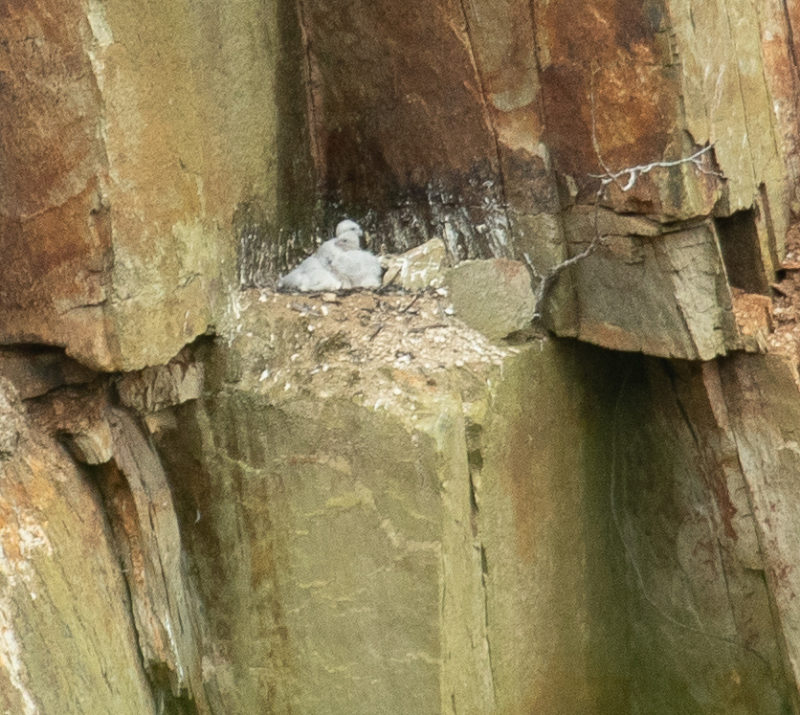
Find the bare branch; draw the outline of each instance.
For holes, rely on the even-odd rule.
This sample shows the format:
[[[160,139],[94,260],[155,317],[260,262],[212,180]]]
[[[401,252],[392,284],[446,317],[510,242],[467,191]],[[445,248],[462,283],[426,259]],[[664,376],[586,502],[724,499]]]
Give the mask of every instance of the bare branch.
[[[614,182],[623,192],[631,190],[635,185],[639,177],[657,168],[669,168],[690,163],[703,173],[723,177],[721,173],[710,170],[702,166],[703,157],[715,146],[711,143],[688,156],[669,161],[656,161],[646,164],[627,167],[615,172],[610,171],[604,163],[600,153],[595,131],[594,102],[592,102],[592,138],[599,164],[607,171],[603,174],[589,174],[589,176],[600,180],[600,185],[595,195],[594,208],[594,235],[588,246],[581,252],[552,267],[542,277],[536,270],[528,254],[524,254],[524,258],[533,277],[539,281],[535,296],[534,320],[542,319],[542,305],[558,277],[562,272],[591,255],[602,242],[599,226],[599,216],[600,204],[609,185]],[[627,177],[627,182],[623,185],[620,180]]]
[[[684,164],[691,163],[703,173],[723,177],[721,173],[707,169],[703,166],[701,157],[712,149],[714,145],[713,142],[689,156],[670,161],[657,161],[646,164],[623,168],[616,172],[609,171],[604,164],[605,174],[588,174],[592,178],[600,179],[603,188],[613,182],[617,184],[624,193],[634,187],[639,176],[646,174],[656,168],[670,168]],[[624,176],[628,177],[627,183],[623,185],[619,183]]]
[[[596,66],[592,73],[590,95],[592,142],[598,163],[605,172],[601,174],[591,174],[587,176],[601,180],[595,196],[594,207],[594,234],[590,243],[584,250],[552,267],[542,276],[536,269],[528,253],[522,255],[534,280],[539,282],[535,294],[534,320],[541,320],[543,305],[550,291],[561,273],[591,255],[602,242],[599,226],[599,215],[600,205],[608,186],[613,183],[623,192],[629,191],[635,187],[639,177],[659,168],[670,168],[691,163],[703,174],[724,178],[723,174],[703,166],[704,157],[715,146],[712,142],[688,156],[668,161],[657,161],[625,168],[615,172],[610,169],[603,159],[597,135],[596,107],[594,89],[595,76],[600,69]],[[622,179],[627,179],[623,185]]]

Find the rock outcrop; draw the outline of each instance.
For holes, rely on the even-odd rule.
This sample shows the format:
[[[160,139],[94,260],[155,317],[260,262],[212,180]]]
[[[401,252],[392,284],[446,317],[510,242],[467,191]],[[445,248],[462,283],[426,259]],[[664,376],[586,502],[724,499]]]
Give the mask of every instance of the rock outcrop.
[[[783,2],[672,0],[576,2],[374,0],[152,4],[32,0],[5,4],[0,18],[0,402],[0,710],[27,715],[66,713],[652,713],[800,713],[800,615],[797,561],[800,400],[800,241],[790,224],[799,212],[797,11]],[[346,214],[364,223],[371,253],[391,253],[383,286],[374,292],[277,295],[268,289]]]
[[[13,3],[6,9],[0,30],[4,96],[0,113],[0,153],[4,168],[0,188],[0,224],[5,258],[0,273],[0,339],[5,343],[37,343],[65,347],[69,355],[97,370],[131,370],[168,361],[184,344],[201,335],[220,313],[235,275],[235,256],[230,236],[232,218],[239,202],[275,193],[275,168],[271,161],[276,141],[274,60],[265,45],[277,34],[276,18],[255,4],[240,4],[235,8],[184,3],[179,6],[142,8],[122,2],[64,2]],[[264,36],[247,35],[245,28],[259,26]]]

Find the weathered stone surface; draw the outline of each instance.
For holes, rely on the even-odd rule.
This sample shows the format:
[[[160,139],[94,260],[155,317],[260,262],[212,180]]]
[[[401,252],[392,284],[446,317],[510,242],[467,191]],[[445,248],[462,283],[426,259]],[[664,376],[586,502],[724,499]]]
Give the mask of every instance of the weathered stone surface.
[[[206,398],[177,408],[177,424],[156,434],[186,531],[191,564],[197,571],[215,653],[205,653],[207,688],[224,692],[237,682],[233,708],[344,712],[371,712],[398,697],[397,672],[411,712],[472,712],[673,712],[676,702],[686,711],[731,712],[783,712],[792,695],[778,644],[784,633],[770,618],[771,592],[760,573],[765,570],[734,440],[717,423],[699,369],[683,367],[677,378],[668,364],[632,356],[622,360],[595,349],[541,342],[502,350],[454,321],[436,326],[440,309],[425,295],[407,312],[408,297],[349,296],[338,300],[248,295],[240,309],[238,329],[211,350]],[[269,663],[258,674],[247,669],[251,662]]]
[[[788,220],[789,201],[785,157],[792,147],[783,148],[768,77],[774,72],[762,53],[763,42],[768,40],[768,34],[761,35],[764,23],[781,3],[771,2],[755,5],[741,1],[725,7],[696,0],[669,0],[671,25],[675,33],[676,49],[681,58],[679,82],[685,109],[686,130],[698,142],[713,141],[715,157],[726,179],[722,192],[722,212],[726,214],[757,206],[756,222],[763,260],[769,273],[775,268],[775,254],[782,255]],[[719,27],[729,27],[731,32],[719,33]]]
[[[687,359],[709,359],[741,347],[741,342],[732,309],[732,299],[714,228],[706,223],[696,227],[655,236],[647,235],[601,233],[602,243],[595,252],[568,270],[575,292],[575,304],[567,307],[574,312],[577,331],[561,330],[566,334],[616,350],[639,351],[647,354]],[[594,238],[594,211],[572,213],[567,223],[568,236],[574,241],[573,255],[582,252]],[[607,227],[598,222],[598,231]]]
[[[766,352],[769,347],[769,336],[774,333],[776,325],[773,309],[772,299],[764,295],[746,293],[740,290],[734,289],[732,293],[734,313],[743,349],[748,352]]]
[[[113,456],[113,441],[110,427],[106,419],[99,419],[80,432],[70,432],[62,434],[62,439],[72,455],[78,462],[89,465],[96,465],[103,464],[111,460]]]
[[[111,408],[108,413],[114,451],[113,461],[102,468],[99,483],[120,557],[126,572],[131,598],[131,607],[143,663],[154,686],[177,700],[188,699],[202,712],[208,711],[197,644],[200,628],[192,589],[184,574],[180,533],[170,490],[159,458],[131,416],[122,410]]]
[[[397,286],[409,291],[416,291],[440,287],[444,282],[444,273],[448,263],[447,249],[442,239],[434,238],[419,246],[396,256],[392,255],[381,258],[385,271],[383,277],[383,286]]]
[[[0,229],[5,260],[0,271],[0,341],[64,345],[69,355],[94,368],[131,370],[166,361],[210,324],[235,276],[230,223],[237,204],[249,195],[272,196],[268,204],[274,212],[276,129],[274,91],[275,52],[269,47],[276,20],[268,9],[248,4],[185,3],[141,9],[122,2],[61,3],[15,3],[6,8],[0,32],[5,98],[0,109],[0,165],[3,169]],[[231,42],[212,38],[214,34],[239,38]]]
[[[761,50],[765,75],[773,102],[774,118],[776,125],[776,132],[780,137],[780,149],[785,159],[793,215],[800,213],[800,199],[797,194],[800,183],[800,145],[798,141],[800,122],[797,104],[798,85],[797,66],[797,30],[800,25],[800,7],[793,4],[777,2],[767,2],[757,6],[761,30]]]
[[[790,119],[777,120],[769,87],[780,89],[781,66],[772,75],[768,59],[787,47],[788,34],[760,37],[757,28],[776,24],[776,2],[762,9],[735,3],[720,9],[684,0],[645,6],[625,0],[615,0],[586,15],[575,3],[443,3],[435,10],[415,2],[399,12],[388,4],[351,0],[334,12],[314,1],[305,4],[301,19],[310,68],[309,100],[315,164],[325,200],[353,208],[391,250],[440,234],[455,258],[485,255],[528,257],[541,275],[569,255],[561,220],[564,205],[585,205],[595,200],[599,173],[641,167],[608,186],[601,202],[619,215],[644,215],[661,225],[657,233],[673,232],[683,220],[687,231],[708,215],[739,217],[752,224],[751,272],[765,289],[782,249],[789,208],[785,158],[791,156]],[[580,335],[612,348],[620,340],[609,334],[621,328],[627,349],[655,350],[655,355],[713,355],[741,345],[735,333],[722,339],[697,334],[731,321],[727,298],[723,294],[706,325],[687,325],[682,338],[670,333],[681,326],[617,326],[601,317],[593,336],[579,323],[579,309],[604,314],[609,304],[624,300],[631,281],[583,290],[576,306],[563,279],[557,283],[549,325],[560,334]],[[675,314],[716,294],[674,296],[671,267],[654,265],[641,290],[653,293],[657,308]],[[714,146],[695,162],[673,163],[710,144]],[[364,80],[356,68],[369,65],[380,69]],[[715,27],[731,27],[723,42],[715,42]],[[358,44],[338,42],[341,36],[359,36]],[[435,46],[442,61],[426,61]],[[731,238],[720,233],[723,255]],[[451,113],[456,110],[462,119],[453,127]]]
[[[585,3],[511,0],[238,4],[180,1],[170,5],[33,0],[0,9],[0,246],[0,343],[48,343],[101,371],[124,370],[117,393],[127,410],[110,405],[111,380],[78,370],[60,355],[1,350],[0,394],[0,710],[25,713],[98,712],[380,712],[399,701],[408,712],[784,713],[798,710],[800,615],[796,614],[798,389],[794,367],[765,356],[720,357],[734,350],[764,348],[763,333],[737,333],[730,291],[766,292],[782,250],[788,207],[798,205],[797,9],[784,3],[604,0],[587,13]],[[360,296],[323,299],[227,294],[235,282],[262,280],[314,237],[299,224],[332,225],[345,211],[361,219],[393,251],[439,236],[451,257],[525,257],[540,274],[604,236],[599,250],[563,273],[553,292],[548,328],[611,348],[680,359],[670,362],[545,341],[500,348],[447,314],[437,297]],[[489,335],[509,313],[504,279],[462,286]],[[199,348],[211,373],[206,386],[196,364],[171,357],[214,323],[222,338]],[[528,271],[514,263],[520,291],[514,326],[533,317]],[[639,165],[598,197],[597,175]],[[86,464],[78,473],[54,433]],[[672,162],[713,144],[697,163]]]
[[[64,450],[34,423],[25,423],[13,456],[0,463],[0,666],[0,711],[24,715],[67,713],[115,713],[137,715],[158,711],[142,667],[136,633],[131,622],[129,598],[117,555],[107,540],[108,524],[99,495],[86,474],[80,472]],[[0,423],[7,425],[8,414],[3,414]],[[17,406],[16,419],[25,419]],[[6,402],[8,394],[4,388],[1,399]]]
[[[203,384],[203,366],[192,360],[191,355],[185,351],[165,365],[149,367],[137,372],[127,373],[116,380],[116,389],[122,404],[144,414],[155,412],[200,397]]]
[[[40,396],[58,387],[91,382],[96,377],[95,373],[66,356],[59,350],[40,349],[0,348],[0,373],[12,382],[22,399],[28,399]]]
[[[108,421],[108,416],[111,406],[105,381],[100,379],[93,384],[75,388],[67,388],[50,393],[46,399],[37,401],[29,405],[29,411],[36,416],[40,429],[47,430],[49,434],[57,436],[75,460],[83,464],[92,465],[104,464],[113,457],[112,435]]]
[[[20,408],[20,397],[13,384],[3,376],[0,376],[0,461],[13,455],[18,445],[23,427],[23,421]]]
[[[782,644],[786,670],[795,683],[800,682],[800,611],[796,602],[799,585],[797,576],[798,530],[800,512],[796,496],[798,476],[800,472],[796,437],[800,416],[800,383],[797,376],[797,367],[780,356],[768,356],[761,360],[748,356],[739,356],[720,367],[718,379],[722,389],[720,418],[735,440],[750,499],[749,505],[756,523],[759,548],[763,556],[766,582],[769,587],[776,619],[783,634]],[[800,708],[800,697],[797,687],[794,692],[795,708]]]
[[[205,654],[207,686],[223,689],[233,710],[372,713],[401,698],[407,712],[467,712],[525,712],[535,703],[541,712],[564,712],[563,706],[602,702],[618,713],[623,710],[625,667],[603,656],[609,648],[624,660],[624,647],[614,645],[614,631],[596,621],[582,565],[571,558],[580,533],[587,528],[598,558],[608,545],[604,490],[581,492],[581,476],[596,469],[595,454],[565,448],[578,440],[583,418],[574,419],[573,409],[589,418],[595,386],[584,384],[578,360],[550,344],[502,349],[441,313],[434,297],[421,296],[407,312],[408,297],[359,295],[328,304],[323,299],[270,296],[263,303],[251,294],[241,308],[239,330],[212,350],[205,398],[177,409],[178,425],[156,435],[182,515],[191,562],[198,575],[215,651]],[[532,547],[552,519],[563,519],[563,531]],[[564,490],[551,501],[540,490],[545,473]],[[614,589],[614,582],[596,571],[598,593]],[[513,428],[516,437],[507,449],[498,437]],[[533,508],[528,500],[532,489],[542,497]],[[568,412],[550,415],[554,404]]]
[[[467,324],[493,340],[498,340],[531,325],[536,305],[529,270],[520,262],[503,259],[488,259],[462,262],[447,272],[445,282],[456,315]]]
[[[503,365],[503,379],[496,381],[487,400],[470,402],[467,425],[470,472],[476,506],[476,541],[480,543],[487,600],[487,628],[497,712],[629,712],[631,670],[636,664],[628,660],[625,593],[620,587],[624,564],[614,539],[608,507],[610,423],[596,421],[596,414],[605,414],[612,399],[616,365],[612,355],[574,345],[534,344]]]
[[[144,666],[144,673],[154,697],[179,712],[190,705],[199,713],[211,712],[200,672],[201,665],[196,644],[202,626],[192,587],[184,572],[181,542],[172,499],[159,459],[133,414],[111,404],[109,379],[99,381],[91,387],[65,388],[26,405],[39,435],[56,436],[68,450],[58,449],[62,459],[69,453],[77,462],[91,466],[84,476],[104,514],[115,565],[126,582],[127,601],[125,613],[136,633],[137,662]],[[41,518],[47,520],[51,516],[45,512]]]
[[[785,64],[768,65],[788,43],[791,15],[780,21],[773,6],[711,8],[685,0],[647,8],[616,0],[587,15],[571,3],[413,3],[400,10],[388,2],[349,1],[334,10],[314,0],[294,10],[207,4],[137,13],[122,2],[60,7],[65,21],[54,23],[40,2],[13,9],[5,25],[8,93],[1,153],[9,168],[2,229],[11,259],[0,298],[6,317],[0,340],[56,343],[95,368],[131,370],[163,362],[215,321],[233,275],[233,255],[226,234],[233,220],[248,266],[239,265],[241,281],[295,252],[304,239],[289,231],[279,252],[269,245],[279,205],[313,206],[315,197],[290,202],[278,185],[298,189],[307,170],[298,148],[308,126],[313,164],[328,213],[352,207],[392,249],[441,235],[453,257],[528,255],[541,274],[568,255],[559,216],[564,204],[589,202],[598,184],[591,173],[678,158],[713,140],[703,172],[692,163],[642,172],[627,193],[614,184],[604,201],[617,212],[646,214],[660,221],[751,212],[761,271],[767,278],[782,248],[788,203],[782,148],[792,123],[790,112],[775,120],[770,86],[786,105]],[[549,321],[562,333],[579,332],[562,309]],[[235,44],[212,41],[215,31],[243,40]],[[722,43],[713,40],[720,25],[733,28]],[[307,85],[306,101],[286,81]],[[775,34],[759,38],[760,25]]]
[[[793,637],[789,629],[774,618],[776,598],[781,596],[769,582],[770,561],[760,534],[762,517],[752,497],[753,486],[740,439],[733,430],[724,404],[735,395],[721,383],[715,362],[703,365],[638,359],[628,361],[617,382],[612,429],[609,499],[615,534],[626,563],[628,644],[631,654],[631,712],[661,714],[680,712],[727,713],[785,713],[796,709],[797,686],[782,648],[783,638]],[[753,355],[751,365],[766,367],[769,358]],[[725,360],[723,374],[739,361]]]
[[[767,422],[752,421],[755,393],[748,387],[741,402],[725,382],[758,373],[766,358],[729,362],[721,382],[710,368],[614,355],[585,346],[542,341],[502,349],[443,313],[441,298],[420,295],[411,311],[408,296],[353,295],[330,302],[321,297],[267,296],[249,292],[226,339],[197,347],[210,372],[203,398],[176,406],[153,436],[168,471],[129,414],[105,405],[114,445],[113,459],[95,472],[117,558],[124,564],[138,644],[151,688],[176,709],[373,713],[399,698],[413,712],[501,712],[649,712],[782,713],[791,702],[794,674],[784,670],[793,646],[791,584],[780,571],[792,549],[790,508],[777,521],[747,439],[762,455],[781,451]],[[37,401],[36,420],[48,430],[65,429],[81,387]],[[785,401],[798,391],[791,374],[777,368],[775,387]],[[10,459],[32,468],[31,453],[18,449]],[[13,694],[28,680],[9,666]],[[32,701],[53,694],[25,684]],[[34,628],[45,628],[48,619],[36,612]],[[43,509],[48,525],[60,512]]]
[[[417,0],[399,8],[393,3],[349,0],[333,10],[328,4],[314,0],[302,4],[301,21],[309,65],[309,111],[314,163],[322,196],[334,212],[342,203],[370,227],[392,253],[437,237],[443,238],[451,255],[459,258],[513,255],[515,241],[530,251],[535,243],[546,261],[553,262],[559,254],[558,194],[547,148],[541,142],[541,98],[530,4],[522,1],[457,3],[449,0],[431,5]],[[365,76],[366,65],[376,69]]]

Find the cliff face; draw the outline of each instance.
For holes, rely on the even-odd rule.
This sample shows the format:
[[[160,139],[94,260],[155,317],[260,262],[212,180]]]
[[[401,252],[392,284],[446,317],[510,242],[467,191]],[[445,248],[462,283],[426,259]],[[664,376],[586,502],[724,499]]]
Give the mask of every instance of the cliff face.
[[[800,419],[792,216],[798,212],[797,12],[784,3],[605,0],[601,2],[339,2],[152,3],[5,2],[0,19],[0,346],[0,706],[11,713],[334,713],[416,712],[799,713],[798,431]],[[451,260],[504,258],[466,264],[442,281],[450,292],[285,296],[270,292],[276,276],[343,214],[363,221],[375,250],[397,252],[440,237]],[[509,335],[521,305],[537,323]]]

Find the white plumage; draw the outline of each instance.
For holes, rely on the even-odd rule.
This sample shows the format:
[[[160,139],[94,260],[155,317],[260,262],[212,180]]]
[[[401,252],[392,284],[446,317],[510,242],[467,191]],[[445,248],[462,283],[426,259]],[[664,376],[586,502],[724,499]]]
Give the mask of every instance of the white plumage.
[[[330,265],[330,270],[336,277],[340,279],[344,288],[379,288],[382,281],[382,269],[379,259],[370,252],[363,250],[350,250],[341,252],[335,256]]]
[[[345,219],[338,223],[335,230],[335,236],[338,238],[344,234],[353,232],[357,234],[359,240],[363,235],[363,230],[359,224],[349,219]]]
[[[304,292],[345,289],[350,288],[376,288],[381,286],[382,269],[378,258],[371,253],[360,248],[360,240],[364,233],[359,225],[348,218],[337,225],[334,238],[324,242],[313,255],[307,258],[289,273],[278,280],[278,288],[282,290],[292,290]]]
[[[306,292],[334,290],[338,290],[343,287],[341,282],[325,265],[316,255],[312,255],[303,261],[291,271],[279,279],[277,285],[279,290]]]

